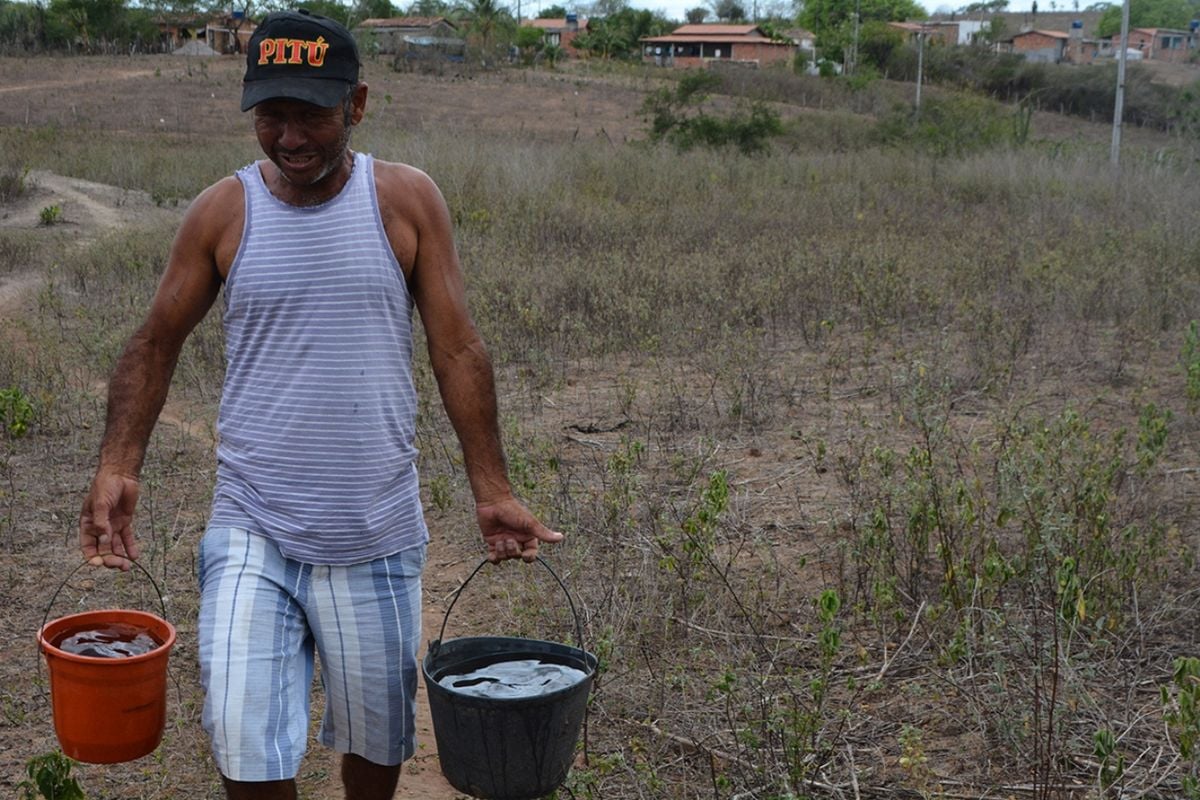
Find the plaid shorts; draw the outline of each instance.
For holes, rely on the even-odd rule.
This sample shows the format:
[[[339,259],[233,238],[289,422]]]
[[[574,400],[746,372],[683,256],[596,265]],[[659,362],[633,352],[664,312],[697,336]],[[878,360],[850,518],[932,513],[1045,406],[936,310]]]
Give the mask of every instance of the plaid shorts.
[[[414,714],[418,675],[417,654],[420,638],[421,573],[426,559],[424,545],[368,562],[345,566],[312,565],[285,558],[271,540],[239,529],[210,528],[201,541],[199,572],[200,586],[199,649],[202,683],[206,694],[202,719],[219,770],[234,781],[265,781],[295,778],[306,749],[315,649],[320,663],[326,706],[318,740],[338,752],[353,753],[380,765],[396,765],[413,756],[415,745]]]

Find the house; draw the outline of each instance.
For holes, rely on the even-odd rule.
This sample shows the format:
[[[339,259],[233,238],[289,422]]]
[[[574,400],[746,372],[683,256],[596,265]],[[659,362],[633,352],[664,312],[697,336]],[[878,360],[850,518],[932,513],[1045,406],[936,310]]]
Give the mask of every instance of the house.
[[[1066,62],[1073,64],[1090,64],[1103,55],[1102,43],[1099,39],[1084,37],[1082,21],[1077,20],[1072,22],[1068,35],[1068,41],[1064,56]]]
[[[751,24],[686,24],[664,36],[642,37],[643,62],[672,67],[706,67],[712,62],[738,64],[756,67],[769,64],[787,64],[797,53],[796,43],[790,39],[782,41],[769,37],[758,26]]]
[[[240,11],[235,11],[229,14],[222,15],[209,19],[205,29],[205,36],[208,46],[218,53],[244,53],[250,38],[257,24],[246,16]]]
[[[924,35],[928,44],[949,45],[959,44],[959,26],[958,22],[940,21],[932,21],[915,22],[905,21],[903,22],[887,22],[888,27],[901,32],[904,36],[907,43],[916,44],[919,36]]]
[[[158,28],[160,38],[163,46],[170,52],[174,51],[183,46],[195,41],[203,42],[205,38],[204,33],[207,21],[204,17],[197,17],[174,15],[157,17],[155,21]]]
[[[213,54],[243,53],[256,24],[253,20],[247,17],[240,10],[231,13],[209,17],[201,16],[162,16],[157,18],[156,22],[163,45],[172,52],[189,47],[196,52],[209,51]]]
[[[1011,52],[1021,55],[1028,61],[1051,63],[1062,63],[1066,57],[1069,34],[1060,31],[1042,30],[1028,30],[1014,35],[1003,42]]]
[[[588,29],[588,22],[587,18],[579,19],[575,13],[569,13],[563,18],[548,18],[526,19],[521,22],[521,27],[531,27],[540,29],[543,33],[543,40],[546,46],[556,46],[561,48],[569,55],[574,54],[570,46],[574,39],[581,33],[586,33]]]
[[[355,29],[355,34],[363,40],[363,47],[368,52],[395,55],[403,55],[414,51],[431,49],[461,52],[464,42],[455,22],[444,17],[407,16],[388,18],[369,18],[362,21]]]
[[[1128,49],[1140,51],[1142,60],[1151,60],[1174,63],[1187,63],[1195,56],[1200,45],[1200,36],[1195,28],[1189,31],[1163,28],[1135,28],[1128,31]],[[1119,35],[1113,37],[1112,52],[1119,52]]]
[[[793,40],[799,49],[807,51],[815,51],[815,34],[805,29],[799,28],[793,28],[784,31],[784,35]]]

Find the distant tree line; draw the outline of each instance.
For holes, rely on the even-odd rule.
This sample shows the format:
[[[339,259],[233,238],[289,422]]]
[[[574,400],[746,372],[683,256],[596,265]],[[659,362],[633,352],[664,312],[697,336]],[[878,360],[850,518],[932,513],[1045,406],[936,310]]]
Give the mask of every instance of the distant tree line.
[[[215,0],[0,0],[0,48],[10,51],[130,52],[157,52],[168,47],[162,23],[191,21],[197,24],[231,12],[230,3]],[[527,52],[545,49],[530,32],[520,33],[520,21],[512,9],[494,0],[414,0],[404,8],[386,0],[291,0],[235,0],[231,8],[254,20],[274,9],[302,8],[336,19],[351,28],[366,18],[384,18],[403,15],[448,17],[484,49],[499,52],[514,47]],[[580,18],[589,18],[589,29],[572,42],[575,50],[603,58],[635,58],[640,56],[639,38],[670,32],[677,23],[656,12],[630,8],[626,0],[600,0],[579,13]],[[538,16],[545,18],[564,18],[569,11],[561,4],[542,9]]]
[[[143,0],[139,3],[128,0],[0,0],[0,46],[10,51],[133,52],[153,52],[163,50],[169,43],[164,38],[162,22],[203,22],[215,16],[225,16],[235,9],[250,18],[257,18],[271,10],[282,8],[306,8],[352,25],[367,17],[396,15],[396,7],[388,0],[358,0],[350,5],[330,0],[303,0],[299,2],[263,2],[259,0],[233,0],[232,6],[227,0]]]
[[[89,52],[121,49],[153,50],[158,47],[160,38],[154,10],[147,7],[129,7],[124,0],[54,0],[35,2],[14,2],[10,0],[0,0],[0,44],[25,51],[58,50],[78,50]]]

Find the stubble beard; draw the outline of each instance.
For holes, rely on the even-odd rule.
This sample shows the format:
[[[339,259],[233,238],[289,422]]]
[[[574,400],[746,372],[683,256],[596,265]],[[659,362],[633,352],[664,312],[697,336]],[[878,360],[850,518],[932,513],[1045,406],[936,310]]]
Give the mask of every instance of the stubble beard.
[[[341,137],[336,145],[337,155],[327,161],[323,166],[320,172],[313,178],[307,181],[293,181],[282,168],[278,168],[281,178],[287,183],[299,189],[308,189],[316,186],[326,179],[345,163],[349,153],[352,130],[352,126],[347,123]]]

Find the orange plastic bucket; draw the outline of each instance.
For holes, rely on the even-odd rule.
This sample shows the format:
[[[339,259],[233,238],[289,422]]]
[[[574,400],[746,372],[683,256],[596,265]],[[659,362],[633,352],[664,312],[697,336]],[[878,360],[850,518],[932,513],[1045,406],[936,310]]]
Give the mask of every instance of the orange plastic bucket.
[[[67,615],[44,624],[38,634],[38,642],[48,667],[54,726],[63,754],[78,761],[98,764],[131,761],[152,752],[161,742],[166,720],[166,684],[169,653],[176,639],[176,630],[168,621],[148,612],[120,609],[106,609]],[[123,624],[146,631],[160,646],[148,652],[124,658],[109,658],[81,655],[62,650],[56,644],[72,633],[113,623]]]

